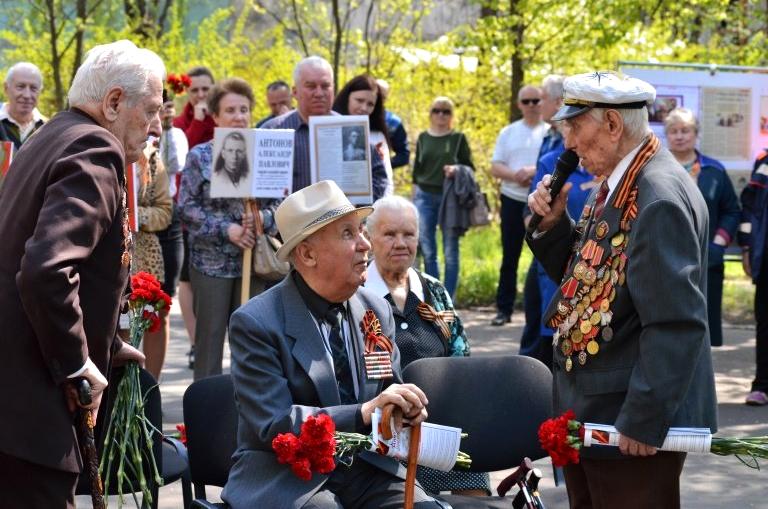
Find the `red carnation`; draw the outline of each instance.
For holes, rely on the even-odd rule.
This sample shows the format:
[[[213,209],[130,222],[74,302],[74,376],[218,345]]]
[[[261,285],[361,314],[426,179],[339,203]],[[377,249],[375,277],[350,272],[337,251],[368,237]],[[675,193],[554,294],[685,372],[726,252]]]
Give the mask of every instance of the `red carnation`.
[[[277,435],[272,442],[272,447],[276,454],[278,462],[282,464],[292,463],[296,461],[297,456],[300,451],[301,445],[297,436],[292,433],[283,433]]]
[[[291,468],[294,474],[301,479],[307,481],[311,480],[312,474],[310,461],[307,459],[300,459],[290,464]]]
[[[583,426],[576,420],[573,410],[569,410],[562,415],[556,418],[549,419],[540,425],[538,432],[539,441],[542,447],[550,456],[554,466],[564,466],[568,464],[579,462],[579,450],[583,441]]]
[[[179,433],[179,439],[185,446],[187,443],[187,436],[186,431],[185,424],[181,423],[176,425],[176,428]]]

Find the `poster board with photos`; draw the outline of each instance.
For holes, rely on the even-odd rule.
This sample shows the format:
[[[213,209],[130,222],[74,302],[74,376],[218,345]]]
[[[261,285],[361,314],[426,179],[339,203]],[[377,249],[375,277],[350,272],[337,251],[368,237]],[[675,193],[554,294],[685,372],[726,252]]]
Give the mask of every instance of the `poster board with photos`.
[[[5,177],[9,169],[13,159],[14,149],[15,148],[13,142],[9,141],[2,141],[0,144],[0,188],[1,188]]]
[[[310,116],[309,127],[311,182],[315,183],[324,180],[333,180],[342,189],[352,204],[359,205],[371,204],[373,200],[369,120],[367,116],[357,115],[346,116],[335,115],[331,116]]]
[[[697,147],[701,152],[720,161],[726,167],[738,196],[748,182],[755,157],[759,151],[768,146],[768,75],[748,72],[675,70],[667,68],[634,67],[628,64],[620,69],[624,73],[651,83],[657,89],[657,98],[649,112],[649,120],[652,129],[666,147],[666,139],[663,122],[668,112],[675,107],[683,107],[691,110],[699,120],[699,137]]]
[[[211,198],[285,198],[292,190],[293,168],[294,130],[278,130],[239,128],[215,128],[213,144],[210,194]]]

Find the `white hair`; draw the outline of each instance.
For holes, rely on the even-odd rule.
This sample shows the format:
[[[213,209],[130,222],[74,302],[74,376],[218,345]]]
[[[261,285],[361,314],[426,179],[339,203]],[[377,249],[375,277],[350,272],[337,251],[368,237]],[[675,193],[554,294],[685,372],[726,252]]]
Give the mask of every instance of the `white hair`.
[[[625,137],[634,140],[640,140],[649,133],[651,132],[648,119],[648,112],[647,107],[631,109],[627,108],[614,108],[622,118],[624,127]],[[592,108],[589,112],[592,117],[599,122],[603,122],[606,108]]]
[[[121,40],[108,44],[95,46],[86,55],[84,61],[78,69],[68,94],[69,106],[80,106],[100,102],[112,88],[118,87],[124,90],[129,104],[133,104],[148,93],[148,84],[151,77],[158,77],[162,82],[165,78],[165,67],[161,59],[151,50],[139,48],[129,40]]]
[[[418,210],[412,202],[398,195],[392,195],[378,199],[373,205],[374,211],[368,217],[366,223],[366,228],[370,236],[373,237],[381,215],[386,211],[391,211],[397,213],[402,213],[406,211],[411,211],[415,219],[417,233],[418,231],[419,220]]]
[[[40,70],[37,66],[32,63],[28,62],[19,62],[10,67],[5,77],[4,83],[9,84],[12,79],[14,74],[18,71],[28,71],[36,75],[40,83],[40,91],[43,87],[43,83],[42,74]]]
[[[311,68],[327,70],[331,74],[331,79],[333,82],[333,69],[330,63],[325,59],[319,56],[310,56],[301,60],[295,67],[293,73],[293,79],[294,85],[298,84],[300,79],[300,75],[304,68]]]
[[[547,75],[542,82],[541,88],[546,92],[550,99],[562,99],[564,92],[564,86],[563,84],[564,80],[563,76],[557,75]]]
[[[698,135],[699,129],[699,123],[694,113],[690,109],[679,107],[669,112],[664,121],[665,132],[672,126],[679,123],[691,127]]]

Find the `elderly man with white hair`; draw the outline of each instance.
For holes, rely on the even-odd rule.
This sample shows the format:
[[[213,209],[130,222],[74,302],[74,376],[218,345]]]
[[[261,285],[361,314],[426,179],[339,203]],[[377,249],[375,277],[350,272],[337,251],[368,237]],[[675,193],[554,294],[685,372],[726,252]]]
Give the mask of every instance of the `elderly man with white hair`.
[[[297,103],[296,109],[268,121],[261,126],[266,129],[290,129],[295,130],[293,176],[293,192],[303,189],[312,183],[309,143],[309,117],[315,116],[339,115],[332,108],[334,97],[334,80],[333,69],[328,61],[318,56],[310,56],[300,61],[294,68],[292,93]],[[384,165],[373,146],[369,145],[368,149],[371,154],[371,173],[374,201],[384,195],[388,179]]]
[[[0,195],[0,237],[0,331],[0,380],[4,416],[0,421],[0,490],[3,507],[61,508],[74,506],[74,490],[82,463],[74,426],[74,413],[79,403],[70,381],[84,377],[92,386],[92,404],[83,407],[97,413],[110,364],[143,359],[142,354],[116,337],[120,301],[127,284],[131,245],[126,206],[125,165],[138,161],[149,135],[159,135],[165,67],[157,55],[126,40],[91,48],[77,72],[69,93],[70,110],[59,113],[22,147],[12,164]]]
[[[313,415],[328,414],[339,431],[370,434],[373,410],[392,403],[401,409],[405,417],[420,423],[426,416],[426,396],[417,386],[401,383],[399,351],[394,344],[395,323],[388,303],[360,286],[365,282],[370,245],[363,232],[363,222],[372,207],[355,208],[333,181],[321,181],[288,196],[276,210],[275,220],[285,243],[277,252],[278,260],[291,260],[294,270],[279,284],[252,299],[233,314],[230,323],[230,342],[232,353],[232,374],[239,415],[237,451],[222,498],[232,509],[367,508],[399,508],[403,506],[405,470],[395,459],[367,451],[355,456],[350,467],[337,461],[331,473],[314,473],[308,481],[298,478],[291,465],[279,463],[271,442],[281,433],[299,433],[302,423]],[[422,509],[443,507],[417,486],[415,492],[415,507]]]
[[[6,75],[4,83],[4,90],[7,101],[0,108],[0,141],[12,141],[17,151],[27,138],[44,124],[48,120],[37,109],[39,95],[43,88],[42,74],[37,66],[28,62],[19,62],[10,67]]]
[[[599,447],[581,448],[580,463],[564,467],[571,507],[679,508],[679,479],[686,453],[659,451],[670,427],[699,427],[717,431],[717,411],[705,299],[708,235],[707,207],[694,182],[649,129],[647,105],[655,98],[655,89],[644,81],[601,71],[569,77],[565,80],[565,104],[553,119],[565,121],[565,147],[578,155],[584,168],[604,180],[589,198],[576,225],[565,210],[570,183],[553,199],[549,192],[550,178],[547,174],[527,200],[532,211],[543,218],[536,232],[528,235],[529,245],[552,279],[561,282],[543,318],[554,330],[555,413],[572,409],[579,421],[614,425],[620,434],[617,448]]]

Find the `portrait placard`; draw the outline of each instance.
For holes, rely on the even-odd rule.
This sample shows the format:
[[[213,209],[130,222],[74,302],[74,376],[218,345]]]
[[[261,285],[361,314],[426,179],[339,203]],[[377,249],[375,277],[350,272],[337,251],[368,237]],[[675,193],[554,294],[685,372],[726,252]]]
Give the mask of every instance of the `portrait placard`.
[[[241,128],[216,128],[214,132],[210,194],[210,198],[283,198],[289,194],[292,187],[294,130],[276,130]]]
[[[354,205],[371,204],[373,195],[371,167],[370,132],[368,116],[312,116],[309,122],[310,140],[310,160],[312,183],[327,180],[334,180]]]

